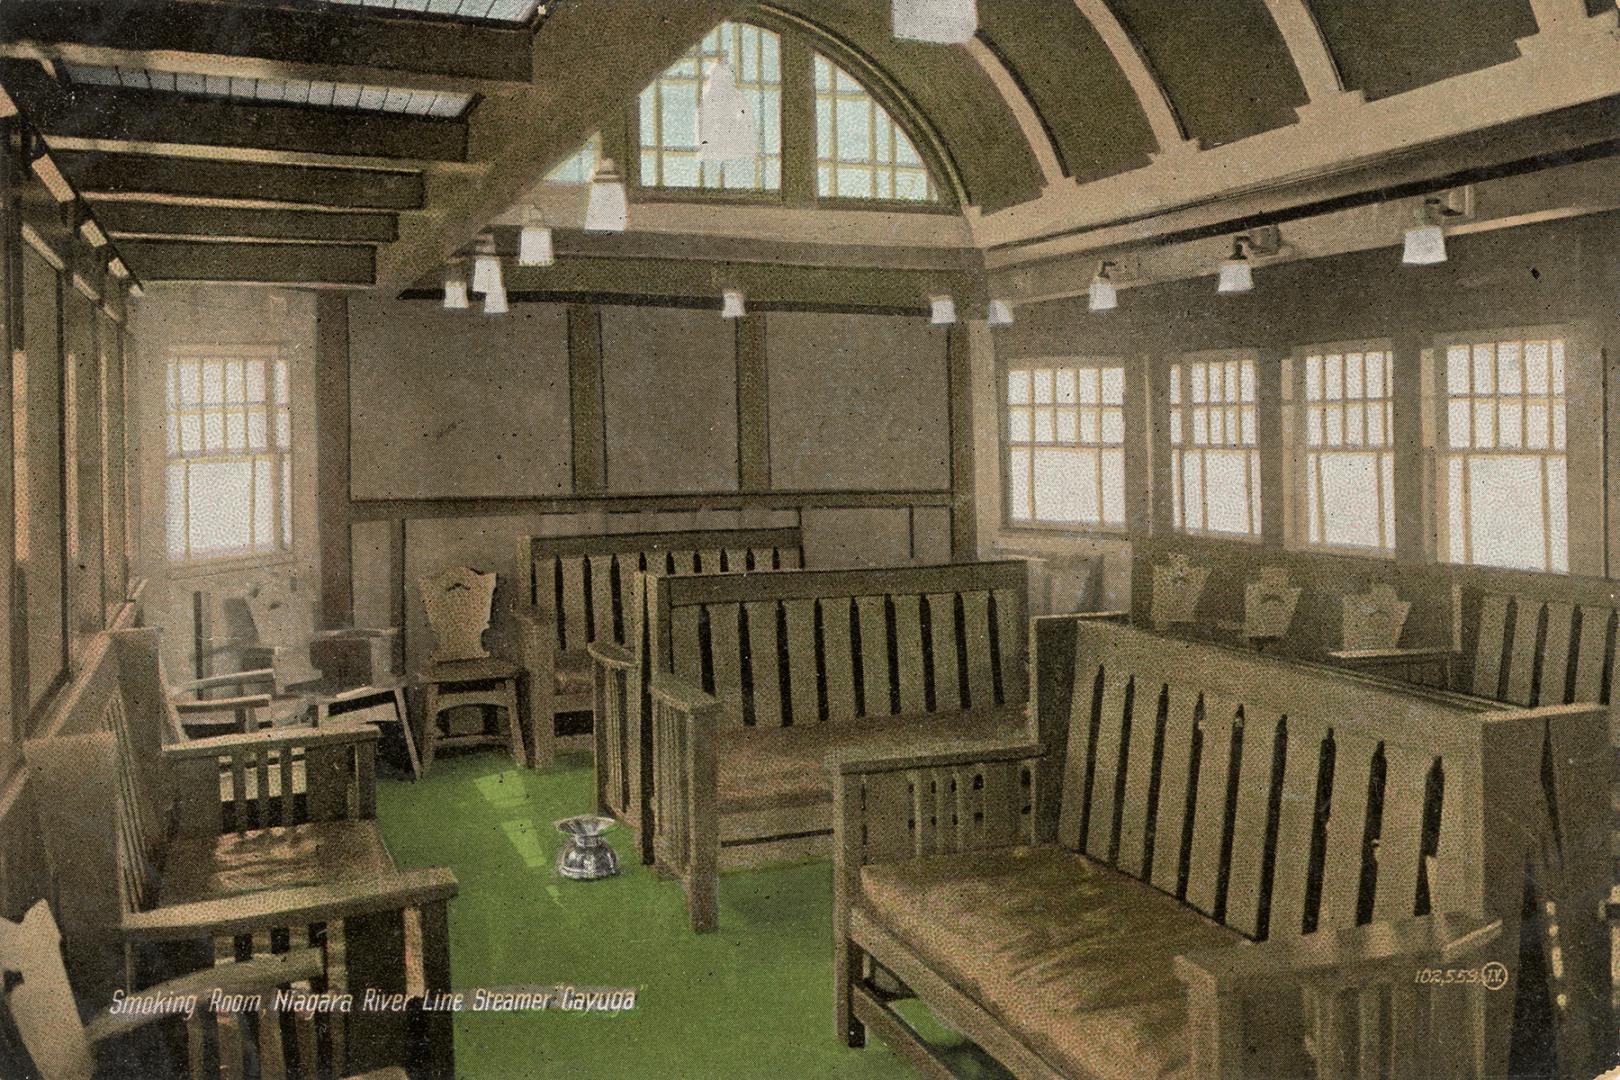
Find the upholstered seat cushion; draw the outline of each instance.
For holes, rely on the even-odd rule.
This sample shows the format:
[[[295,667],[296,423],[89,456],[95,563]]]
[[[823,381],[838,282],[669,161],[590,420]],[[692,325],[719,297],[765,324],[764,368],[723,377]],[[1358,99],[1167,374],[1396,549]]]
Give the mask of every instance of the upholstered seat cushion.
[[[557,658],[553,676],[554,693],[559,696],[590,694],[593,690],[593,673],[591,660],[588,653],[561,653]]]
[[[1178,1075],[1187,1069],[1185,993],[1173,974],[1173,958],[1192,949],[1238,942],[1240,936],[1139,881],[1053,846],[967,852],[868,866],[861,871],[861,905],[873,919],[907,944],[930,966],[979,1003],[1063,1075],[1131,1080]]]
[[[212,836],[178,837],[165,848],[160,903],[171,904],[218,898],[270,889],[376,881],[395,867],[374,820],[364,819],[313,823]]]
[[[824,761],[830,752],[870,755],[901,751],[923,739],[931,741],[1018,739],[1028,737],[1023,705],[986,713],[907,716],[843,720],[785,727],[727,727],[719,739],[717,776],[718,806],[721,812],[735,812],[831,801],[831,780]]]

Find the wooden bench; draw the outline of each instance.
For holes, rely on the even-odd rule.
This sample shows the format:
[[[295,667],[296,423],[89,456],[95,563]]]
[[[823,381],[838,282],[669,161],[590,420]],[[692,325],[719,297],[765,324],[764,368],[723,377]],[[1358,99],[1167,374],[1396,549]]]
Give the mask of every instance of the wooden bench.
[[[593,745],[592,734],[559,735],[556,720],[565,713],[593,711],[594,699],[589,644],[626,644],[627,627],[634,625],[629,581],[638,572],[688,573],[797,568],[802,565],[802,540],[798,527],[786,528],[647,532],[559,537],[524,537],[519,544],[516,562],[517,600],[511,616],[524,677],[522,690],[530,719],[530,765],[549,768],[558,749],[587,749]]]
[[[114,988],[132,989],[225,960],[262,955],[307,945],[321,947],[326,967],[316,989],[424,993],[449,989],[447,902],[458,890],[448,869],[397,869],[375,822],[374,770],[377,728],[338,722],[321,728],[290,728],[164,744],[171,720],[163,691],[121,671],[118,649],[102,634],[46,724],[47,736],[24,744],[56,887],[73,984],[92,1000],[105,1000]],[[454,1071],[449,1014],[355,1010],[336,1033],[350,1072],[404,1063],[416,1077],[450,1077]]]
[[[651,660],[650,715],[623,726],[633,739],[648,741],[640,756],[652,762],[650,816],[640,824],[655,864],[684,883],[695,930],[716,926],[718,869],[826,853],[832,826],[831,787],[822,763],[826,753],[842,747],[898,749],[919,738],[1027,738],[1027,567],[1017,561],[880,569],[647,577],[648,650]],[[636,700],[615,687],[618,701]]]
[[[1526,876],[1563,910],[1562,986],[1548,987],[1576,1002],[1560,1029],[1561,1075],[1582,1075],[1604,1021],[1591,1008],[1603,867],[1592,799],[1606,735],[1602,710],[1582,705],[1524,711],[1093,620],[1047,618],[1035,626],[1037,744],[994,751],[937,749],[915,756],[845,757],[835,776],[835,987],[838,1037],[858,1046],[871,1028],[931,1078],[950,1074],[892,1005],[914,995],[1019,1077],[1506,1075],[1517,993],[1530,981],[1518,958]],[[1487,972],[1508,988],[1421,984],[1425,969]]]

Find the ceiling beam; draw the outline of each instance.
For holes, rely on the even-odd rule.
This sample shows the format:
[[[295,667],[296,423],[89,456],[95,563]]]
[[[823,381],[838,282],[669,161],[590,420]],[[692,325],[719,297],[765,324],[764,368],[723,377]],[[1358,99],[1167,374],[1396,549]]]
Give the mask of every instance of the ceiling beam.
[[[63,150],[53,155],[76,190],[84,194],[160,196],[215,203],[265,202],[332,207],[338,209],[414,210],[423,207],[424,181],[418,172],[282,165]]]
[[[397,220],[394,214],[382,213],[227,207],[91,199],[96,218],[108,235],[115,239],[166,238],[323,242],[327,243],[374,244],[392,243],[397,237]]]
[[[121,253],[144,281],[196,281],[365,287],[374,282],[374,249],[368,246],[345,246],[325,244],[240,244],[187,241],[122,241],[119,246]]]
[[[160,146],[197,146],[221,149],[339,157],[359,157],[419,162],[465,162],[468,132],[464,121],[408,115],[193,97],[159,91],[114,89],[100,86],[62,85],[33,63],[13,61],[0,65],[0,79],[35,127],[49,139],[97,140],[100,149],[129,152]]]
[[[307,9],[231,3],[221,0],[172,0],[160,5],[144,0],[56,2],[9,0],[0,6],[0,54],[15,57],[251,78],[295,78],[414,89],[495,90],[530,84],[534,76],[531,27],[389,16],[353,6]]]
[[[992,83],[1018,124],[1041,171],[1046,185],[1061,182],[1067,174],[1061,159],[1060,146],[1014,67],[982,29],[964,44],[966,51]]]

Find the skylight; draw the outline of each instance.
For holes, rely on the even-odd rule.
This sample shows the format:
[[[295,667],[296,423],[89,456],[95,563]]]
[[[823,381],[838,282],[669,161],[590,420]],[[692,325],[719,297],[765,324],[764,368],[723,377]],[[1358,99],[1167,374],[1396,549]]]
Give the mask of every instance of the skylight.
[[[167,72],[146,69],[97,67],[70,63],[63,66],[73,81],[86,84],[288,104],[451,118],[463,115],[471,101],[471,94],[292,79],[264,79]]]

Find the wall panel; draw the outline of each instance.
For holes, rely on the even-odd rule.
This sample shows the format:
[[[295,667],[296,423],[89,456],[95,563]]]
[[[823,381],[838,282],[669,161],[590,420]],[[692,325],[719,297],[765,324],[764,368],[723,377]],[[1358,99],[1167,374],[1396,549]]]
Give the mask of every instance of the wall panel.
[[[571,477],[566,314],[561,305],[521,304],[497,319],[472,312],[448,312],[429,302],[356,298],[350,303],[352,488],[356,498],[381,499],[553,495],[568,491]]]
[[[602,309],[602,390],[605,415],[607,491],[617,494],[644,494],[736,491],[738,487],[735,325],[712,311],[646,307],[610,306]]]
[[[57,271],[33,250],[25,247],[22,254],[24,339],[21,359],[26,367],[22,408],[17,411],[28,430],[20,435],[16,467],[19,510],[18,561],[14,591],[18,608],[25,614],[26,646],[13,657],[26,663],[26,695],[18,695],[30,711],[40,704],[64,668],[63,537],[62,373],[58,317],[59,284]]]
[[[950,485],[946,329],[930,327],[923,318],[848,314],[772,313],[767,318],[771,485],[778,490],[946,490]]]

